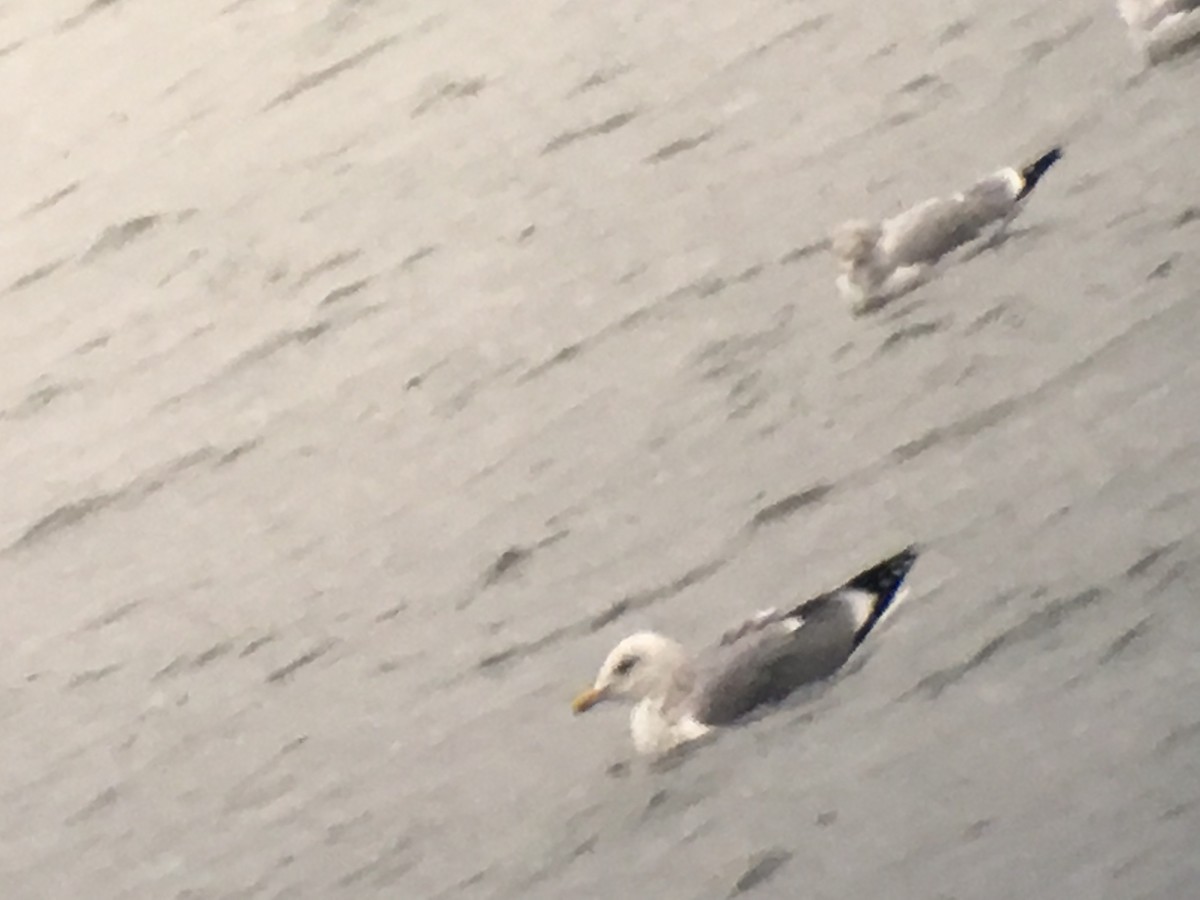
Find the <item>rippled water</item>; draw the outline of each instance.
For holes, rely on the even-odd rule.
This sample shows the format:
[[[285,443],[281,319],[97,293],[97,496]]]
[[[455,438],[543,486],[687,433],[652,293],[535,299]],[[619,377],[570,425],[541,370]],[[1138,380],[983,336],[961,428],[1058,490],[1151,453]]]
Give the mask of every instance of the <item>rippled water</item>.
[[[1198,63],[1191,59],[1142,73],[1113,7],[1099,0],[886,3],[874,8],[816,1],[413,4],[346,0],[12,0],[0,10],[5,146],[0,405],[4,483],[0,881],[5,898],[414,897],[1188,897],[1200,888],[1200,612],[1200,456]],[[650,624],[699,645],[750,611],[825,588],[911,539],[927,545],[908,603],[842,678],[667,768],[631,763],[623,713],[571,718],[567,702],[619,636]],[[1062,141],[1068,155],[1039,187],[1012,238],[876,316],[854,319],[837,303],[822,238],[842,217],[890,212]]]

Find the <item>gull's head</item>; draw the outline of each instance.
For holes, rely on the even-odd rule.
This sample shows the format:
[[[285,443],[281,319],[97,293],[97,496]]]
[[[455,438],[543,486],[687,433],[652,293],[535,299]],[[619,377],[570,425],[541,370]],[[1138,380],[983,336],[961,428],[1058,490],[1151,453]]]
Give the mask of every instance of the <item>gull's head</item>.
[[[640,632],[624,639],[611,651],[600,668],[593,686],[585,690],[576,697],[572,705],[575,713],[582,713],[604,700],[621,698],[635,702],[650,697],[665,695],[686,668],[687,661],[683,649],[675,641],[653,632]]]
[[[851,220],[840,225],[832,232],[830,245],[833,253],[843,267],[849,268],[866,261],[872,257],[882,236],[882,228],[877,224],[861,220]]]

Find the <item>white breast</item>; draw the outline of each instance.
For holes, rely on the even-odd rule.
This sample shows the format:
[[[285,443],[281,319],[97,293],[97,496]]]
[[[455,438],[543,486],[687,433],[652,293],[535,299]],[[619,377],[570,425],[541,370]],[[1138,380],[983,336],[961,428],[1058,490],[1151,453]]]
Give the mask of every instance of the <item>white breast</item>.
[[[673,720],[664,715],[660,701],[647,698],[636,705],[631,714],[630,724],[633,742],[638,754],[659,754],[664,753],[681,744],[698,738],[710,732],[710,727],[698,721],[690,713]]]

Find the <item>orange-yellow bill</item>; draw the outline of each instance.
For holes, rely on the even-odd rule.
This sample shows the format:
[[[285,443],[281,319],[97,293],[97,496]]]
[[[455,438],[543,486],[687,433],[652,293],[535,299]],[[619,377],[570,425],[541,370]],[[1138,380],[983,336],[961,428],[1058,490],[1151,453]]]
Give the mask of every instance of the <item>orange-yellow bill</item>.
[[[572,702],[572,708],[575,714],[579,714],[585,712],[598,703],[603,697],[603,692],[594,688],[588,688],[577,695]]]

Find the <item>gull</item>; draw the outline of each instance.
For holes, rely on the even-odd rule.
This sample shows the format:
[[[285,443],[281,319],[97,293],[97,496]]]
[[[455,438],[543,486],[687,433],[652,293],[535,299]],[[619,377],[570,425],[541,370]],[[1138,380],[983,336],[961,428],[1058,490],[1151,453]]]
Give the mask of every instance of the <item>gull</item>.
[[[934,265],[953,251],[980,237],[984,231],[995,225],[994,238],[1012,221],[1043,176],[1062,156],[1062,148],[1054,147],[1026,166],[1003,168],[980,180],[965,191],[946,197],[930,198],[880,223],[854,219],[838,226],[832,233],[830,247],[842,271],[837,280],[838,291],[856,312],[863,312],[924,282],[932,274]]]
[[[867,636],[902,599],[904,582],[919,553],[913,545],[856,575],[837,588],[784,611],[766,609],[723,635],[719,642],[693,661],[678,642],[649,630],[626,637],[606,656],[593,685],[577,696],[572,705],[576,714],[584,713],[606,700],[633,701],[630,725],[634,747],[640,754],[661,754],[710,733],[714,727],[729,724],[764,704],[779,702],[802,685],[825,679],[841,668]]]

